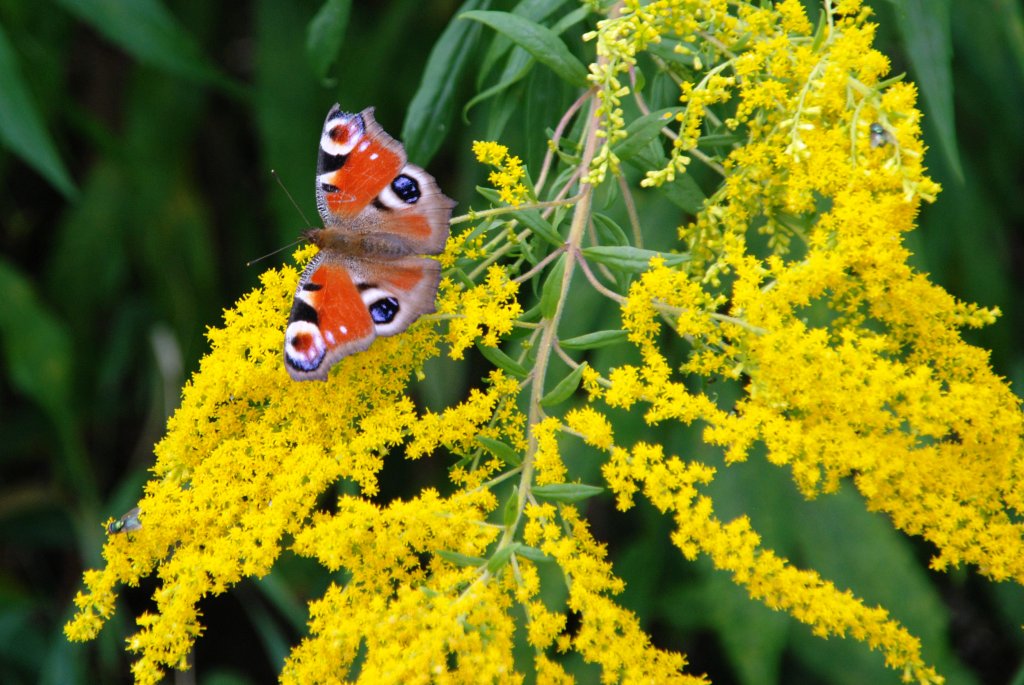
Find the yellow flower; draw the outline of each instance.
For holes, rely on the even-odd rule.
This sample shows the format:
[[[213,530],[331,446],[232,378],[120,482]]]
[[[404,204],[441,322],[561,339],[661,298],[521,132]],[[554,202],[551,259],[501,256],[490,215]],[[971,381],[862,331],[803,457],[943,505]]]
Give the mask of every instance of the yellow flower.
[[[508,154],[508,148],[495,142],[483,141],[477,141],[472,144],[477,160],[496,169],[489,174],[489,182],[497,189],[501,201],[512,206],[518,206],[528,197],[529,191],[521,182],[526,172],[519,157]]]
[[[480,339],[482,344],[493,347],[503,337],[509,333],[522,310],[515,298],[519,285],[509,279],[501,266],[492,266],[488,271],[484,283],[468,290],[447,280],[442,282],[437,308],[439,313],[451,316],[447,340],[450,346],[449,356],[454,359],[462,359],[464,351]]]
[[[508,152],[508,148],[493,141],[474,141],[472,146],[473,152],[479,162],[493,166],[500,166]]]
[[[926,175],[915,87],[907,82],[884,87],[890,62],[871,47],[875,28],[860,0],[829,4],[818,36],[798,0],[754,4],[721,0],[626,0],[584,37],[594,57],[587,71],[593,106],[560,132],[541,173],[555,188],[530,211],[554,227],[547,236],[493,216],[526,217],[517,206],[532,196],[523,162],[498,142],[474,142],[475,158],[490,167],[491,204],[478,226],[449,238],[435,314],[337,364],[328,383],[294,384],[281,365],[282,330],[299,274],[292,266],[268,271],[208,335],[211,347],[169,423],[140,506],[139,525],[108,537],[102,570],[87,570],[66,635],[75,641],[93,638],[115,610],[117,587],[156,574],[159,584],[128,645],[137,682],[159,683],[166,668],[182,666],[203,630],[198,604],[247,578],[267,575],[284,550],[306,557],[344,578],[309,603],[309,633],[289,654],[280,678],[285,683],[339,682],[355,672],[366,682],[523,682],[521,647],[530,646],[538,682],[571,682],[566,665],[579,658],[600,668],[602,682],[705,682],[686,673],[682,654],[653,646],[638,617],[615,601],[625,586],[575,501],[604,489],[622,511],[642,500],[672,522],[671,542],[687,561],[704,557],[755,599],[808,625],[818,637],[849,636],[880,652],[907,682],[938,683],[942,678],[922,659],[920,642],[882,608],[872,606],[767,548],[746,515],[720,520],[709,486],[718,471],[752,458],[783,468],[809,500],[855,486],[870,511],[884,512],[898,529],[934,544],[933,569],[969,564],[991,579],[1024,582],[1024,422],[1019,401],[990,367],[987,352],[963,342],[961,330],[994,322],[999,310],[959,301],[915,271],[903,236],[940,187]],[[659,256],[615,274],[600,249],[594,202],[614,203],[618,186],[591,187],[621,172],[619,156],[642,167],[642,186],[673,184],[694,164],[703,164],[723,179],[686,226],[650,226],[640,201],[628,205],[638,245],[616,236],[617,257],[636,260],[641,233],[661,228]],[[581,282],[576,268],[621,314],[621,330],[580,337],[619,344],[618,354],[587,357],[579,376],[588,401],[561,413],[543,398],[556,353],[576,368],[584,353],[562,336],[566,303],[550,299]],[[449,406],[422,409],[408,397],[409,380],[426,376],[423,365],[444,352],[455,363],[474,345],[506,370],[490,369]],[[387,459],[446,459],[448,485],[385,501],[379,480]],[[633,124],[634,77],[664,66],[679,81],[678,106],[661,119]],[[704,440],[697,457],[676,454],[659,436],[672,426],[690,426]],[[539,292],[540,305],[523,312],[519,280],[525,302]],[[630,147],[656,152],[652,166]],[[316,250],[305,247],[296,254],[300,267]],[[545,266],[561,253],[556,279]]]

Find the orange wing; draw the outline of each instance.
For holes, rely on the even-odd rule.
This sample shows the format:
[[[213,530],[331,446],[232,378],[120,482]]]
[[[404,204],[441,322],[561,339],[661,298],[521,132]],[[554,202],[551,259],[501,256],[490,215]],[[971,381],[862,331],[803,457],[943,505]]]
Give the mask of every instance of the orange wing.
[[[403,146],[384,131],[374,118],[372,107],[357,114],[342,112],[336,104],[329,112],[322,131],[318,161],[316,191],[318,207],[326,229],[332,231],[382,232],[396,236],[407,254],[438,254],[443,250],[448,234],[448,223],[455,203],[443,194],[434,178],[420,167],[407,163]]]
[[[385,132],[373,117],[373,109],[369,108],[358,114],[342,112],[336,103],[329,112],[325,121],[320,142],[316,181],[317,204],[325,226],[330,227],[343,223],[344,219],[355,217],[374,200],[397,176],[406,163],[406,155],[401,144]]]
[[[367,349],[375,337],[395,335],[403,331],[421,315],[435,311],[434,301],[440,278],[440,265],[433,259],[413,256],[379,262],[320,253],[308,266],[300,279],[286,333],[284,354],[287,369],[294,380],[326,379],[331,366],[347,355]]]

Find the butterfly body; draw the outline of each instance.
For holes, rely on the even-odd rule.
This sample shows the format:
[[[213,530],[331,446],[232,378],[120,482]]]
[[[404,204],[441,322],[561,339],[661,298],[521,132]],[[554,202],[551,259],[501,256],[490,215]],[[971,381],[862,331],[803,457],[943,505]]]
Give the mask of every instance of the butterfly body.
[[[300,277],[286,333],[284,355],[287,370],[295,380],[326,380],[330,367],[345,356],[367,349],[377,336],[392,336],[405,330],[419,316],[436,311],[434,302],[440,278],[440,263],[420,255],[439,254],[445,246],[453,202],[441,192],[431,174],[407,162],[404,148],[375,122],[372,108],[356,114],[344,113],[337,104],[329,111],[321,137],[317,173],[317,203],[325,228],[310,231],[305,236],[321,249]]]

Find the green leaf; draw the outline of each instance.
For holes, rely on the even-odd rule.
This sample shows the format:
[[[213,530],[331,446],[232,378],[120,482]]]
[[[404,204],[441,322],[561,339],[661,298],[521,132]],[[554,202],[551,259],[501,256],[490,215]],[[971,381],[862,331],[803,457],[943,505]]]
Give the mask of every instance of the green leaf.
[[[306,51],[315,72],[321,80],[327,80],[328,73],[337,60],[343,44],[351,9],[352,0],[326,0],[308,26],[306,40]]]
[[[514,554],[534,562],[551,562],[555,560],[544,553],[539,549],[519,543],[512,544]]]
[[[686,254],[667,253],[628,246],[594,246],[583,248],[582,253],[588,260],[604,264],[611,267],[633,272],[642,272],[647,270],[652,258],[660,257],[667,266],[675,266],[690,260],[690,256]]]
[[[512,9],[512,13],[538,23],[542,22],[563,4],[565,4],[566,0],[522,0]],[[506,36],[499,33],[495,37],[481,62],[478,86],[497,62],[513,45],[512,41]]]
[[[474,439],[485,449],[500,460],[507,465],[518,466],[522,463],[522,456],[517,451],[507,444],[499,440],[484,436],[478,436]]]
[[[159,0],[57,0],[58,4],[103,35],[142,63],[188,78],[206,82],[216,82],[228,88],[237,88],[206,62],[191,35],[181,28],[174,17]]]
[[[702,210],[706,197],[690,173],[677,174],[674,182],[665,184],[659,187],[660,192],[671,202],[685,211],[695,215]]]
[[[740,136],[736,134],[726,133],[717,133],[713,134],[702,135],[700,139],[700,144],[703,148],[705,146],[718,147],[726,147],[734,145],[742,140]]]
[[[512,374],[517,377],[524,378],[529,374],[528,370],[519,363],[510,357],[498,348],[492,347],[477,343],[477,348],[485,358],[497,367]]]
[[[564,252],[556,261],[554,265],[548,274],[543,284],[540,303],[542,316],[549,319],[553,317],[557,309],[559,299],[561,295],[561,289],[565,266],[566,256]]]
[[[254,586],[263,596],[266,602],[276,610],[280,616],[284,617],[293,630],[300,630],[304,629],[307,613],[306,605],[301,598],[301,594],[294,585],[287,582],[287,578],[280,571],[276,570],[254,581]]]
[[[445,550],[435,550],[435,554],[446,561],[458,566],[471,567],[479,567],[488,561],[484,558],[472,556]]]
[[[513,545],[508,545],[497,552],[487,561],[486,568],[492,575],[495,574],[508,563],[514,551]]]
[[[692,51],[697,47],[694,43],[668,39],[664,39],[656,43],[652,44],[648,46],[648,51],[669,64],[676,67],[675,71],[682,70],[684,74],[692,75],[695,55],[690,52],[678,52],[676,48],[681,45]]]
[[[473,106],[499,94],[524,78],[532,70],[535,60],[523,48],[516,46],[505,34],[497,33],[482,61],[476,86],[481,89],[484,79],[494,65],[509,49],[513,48],[507,59],[506,64],[498,83],[477,94],[463,109],[464,119]],[[541,22],[567,1],[565,0],[525,0],[512,9],[512,13],[537,23]],[[554,34],[558,35],[574,24],[586,18],[590,10],[584,6],[561,18],[551,29]],[[487,137],[496,139],[501,136],[492,130]]]
[[[463,109],[464,119],[472,107],[503,92],[520,81],[531,72],[535,61],[529,53],[522,48],[513,44],[507,36],[497,33],[483,60],[478,76],[477,87],[481,89],[483,80],[490,71],[494,63],[512,48],[498,83],[477,94]],[[540,23],[567,0],[524,0],[512,10],[512,14]],[[551,29],[555,35],[559,35],[568,28],[586,18],[590,11],[588,7],[584,6],[561,18]],[[499,138],[504,121],[493,121],[496,125],[494,129],[489,131],[488,138]],[[508,108],[508,113],[512,113],[512,108]]]
[[[439,148],[450,127],[455,105],[456,88],[473,52],[474,45],[480,34],[479,25],[468,22],[452,21],[438,39],[428,58],[420,85],[408,107],[401,135],[409,160],[425,166]],[[468,0],[461,6],[460,11],[490,6],[489,0]]]
[[[14,51],[0,26],[0,86],[0,141],[27,164],[34,169],[66,197],[73,197],[77,191],[63,163],[22,78]]]
[[[592,216],[600,244],[623,245],[629,245],[629,239],[622,228],[611,218],[601,213],[595,212]]]
[[[602,330],[559,341],[559,345],[564,349],[577,350],[600,348],[627,341],[627,332],[622,330]]]
[[[508,89],[526,77],[534,67],[536,60],[524,49],[515,44],[508,58],[498,83],[476,94],[462,109],[462,115],[464,120],[474,106],[487,99],[491,98]],[[490,70],[490,60],[504,53],[512,43],[505,35],[498,34],[483,60],[483,66],[479,69],[481,78]],[[550,31],[557,36],[574,24],[578,24],[591,10],[587,7],[581,7],[560,18],[557,24]],[[512,13],[540,22],[547,14],[540,16],[532,16],[518,9],[524,5],[521,3]],[[557,0],[554,6],[548,7],[546,11],[552,11],[565,0]],[[501,137],[497,132],[487,137]]]
[[[953,98],[952,54],[952,41],[950,21],[951,7],[949,0],[891,0],[897,8],[898,25],[924,99],[928,106],[928,120],[934,125],[939,137],[939,144],[952,169],[959,179],[963,180],[963,169],[958,155]]]
[[[523,225],[529,228],[536,234],[554,246],[559,247],[563,245],[565,240],[549,222],[543,218],[538,210],[525,210],[517,211],[515,215],[516,219]]]
[[[14,388],[40,405],[58,423],[69,421],[71,416],[70,404],[72,355],[71,340],[62,324],[44,306],[38,299],[30,281],[5,261],[0,261],[0,290],[3,294],[0,304],[0,327],[7,378]]]
[[[483,23],[504,34],[528,52],[539,62],[549,67],[563,80],[576,87],[583,88],[587,87],[587,69],[569,50],[563,41],[551,30],[522,17],[507,12],[485,11],[471,11],[459,14],[459,19],[469,19]]]
[[[664,195],[668,200],[690,214],[696,214],[702,209],[706,198],[703,192],[691,174],[687,173],[677,174],[673,182],[656,187],[657,191]],[[646,149],[636,154],[633,158],[625,160],[642,171],[653,169],[663,168],[667,162],[667,158],[661,146],[651,141]]]
[[[662,129],[671,122],[674,115],[683,109],[679,107],[673,107],[653,111],[631,122],[626,129],[627,136],[613,147],[613,152],[622,159],[627,161],[642,153],[649,143],[658,137]]]
[[[492,188],[481,186],[476,186],[476,191],[493,205],[503,205],[499,192]]]
[[[540,404],[545,407],[550,407],[555,406],[569,399],[575,392],[579,386],[583,372],[587,365],[585,361],[574,369],[566,376],[550,391],[540,400]]]
[[[825,36],[828,23],[827,19],[829,15],[827,15],[824,9],[820,9],[818,21],[812,41],[811,50],[813,54],[817,53]]]
[[[469,111],[476,105],[502,92],[524,78],[533,67],[535,61],[527,52],[517,48],[509,57],[500,79],[498,83],[477,94],[463,108],[463,118],[466,119]]]
[[[519,490],[518,485],[514,485],[505,505],[503,515],[503,524],[506,529],[510,529],[515,524],[519,514],[518,499],[519,501]]]
[[[565,503],[574,503],[594,496],[604,492],[604,488],[577,483],[562,483],[534,486],[531,490],[534,496],[541,499]]]

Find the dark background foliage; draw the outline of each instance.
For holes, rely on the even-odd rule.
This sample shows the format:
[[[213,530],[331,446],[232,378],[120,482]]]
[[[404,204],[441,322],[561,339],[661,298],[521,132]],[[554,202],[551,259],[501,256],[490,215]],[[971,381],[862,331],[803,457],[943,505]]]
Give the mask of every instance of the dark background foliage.
[[[58,0],[47,2],[0,1],[0,345],[0,682],[122,682],[129,679],[123,643],[153,586],[126,591],[117,616],[94,645],[69,645],[61,633],[84,567],[99,565],[103,520],[133,507],[182,385],[206,349],[204,333],[238,297],[256,285],[259,271],[287,255],[247,268],[246,261],[290,242],[307,226],[268,173],[275,168],[310,221],[316,218],[312,189],[317,137],[324,113],[335,100],[352,111],[374,104],[383,127],[405,139],[414,161],[428,166],[464,211],[482,174],[468,156],[470,141],[496,134],[529,164],[539,164],[546,133],[574,95],[543,68],[462,118],[463,105],[498,76],[476,72],[495,34],[469,22],[450,22],[460,5],[452,0],[369,2],[290,0],[214,3],[203,0]],[[999,324],[968,336],[992,351],[993,365],[1020,389],[1024,379],[1021,294],[1024,289],[1024,204],[1024,24],[1016,1],[877,0],[881,50],[921,85],[932,173],[946,188],[936,204],[922,209],[920,230],[909,237],[919,267],[959,297],[1003,308]],[[784,474],[750,463],[714,486],[722,517],[748,512],[771,546],[893,612],[924,640],[926,656],[955,682],[1021,683],[1023,595],[1018,586],[989,584],[969,569],[940,575],[927,572],[928,546],[894,533],[884,520],[866,513],[852,490],[808,504],[799,499]],[[897,682],[859,642],[816,640],[806,628],[750,602],[729,580],[701,563],[687,564],[666,544],[667,526],[652,510],[641,508],[624,518],[602,502],[587,511],[629,585],[622,600],[639,613],[659,646],[688,652],[695,672],[707,672],[715,683]],[[200,641],[191,677],[203,683],[268,682],[304,629],[306,603],[329,579],[314,566],[286,555],[269,578],[245,583],[204,606],[207,635]],[[385,473],[398,484],[443,478],[443,467],[400,463]],[[429,398],[463,396],[463,370],[419,391]],[[513,2],[470,0],[462,8],[512,9]]]

